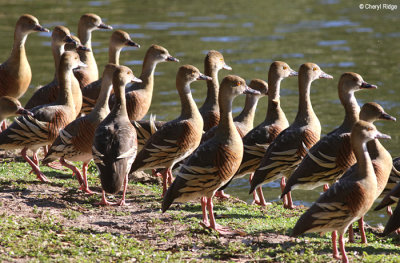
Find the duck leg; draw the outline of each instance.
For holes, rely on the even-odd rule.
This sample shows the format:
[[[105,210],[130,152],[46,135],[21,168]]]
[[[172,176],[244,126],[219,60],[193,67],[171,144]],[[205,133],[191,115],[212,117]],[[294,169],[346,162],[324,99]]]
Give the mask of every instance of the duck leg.
[[[339,259],[339,260],[341,259],[339,255],[339,252],[337,248],[337,231],[333,231],[332,234],[332,242],[333,258],[335,259]]]
[[[123,190],[122,199],[116,204],[119,206],[125,206],[126,204],[125,200],[126,196],[126,192],[128,183],[128,173],[126,173],[124,180],[124,186]]]
[[[60,159],[60,164],[70,169],[75,174],[77,179],[78,179],[78,181],[81,186],[84,185],[84,181],[82,176],[79,170],[73,165],[66,162],[62,156]]]
[[[264,207],[265,206],[266,206],[271,203],[266,203],[263,193],[262,188],[263,187],[259,186],[253,192],[253,200],[252,204],[256,204]],[[249,179],[250,184],[253,178],[254,174],[254,173],[251,173]]]
[[[99,202],[95,204],[98,205],[104,205],[106,206],[115,205],[115,203],[107,201],[105,194],[105,192],[106,191],[102,190],[102,200]]]
[[[343,235],[342,233],[339,237],[339,243],[340,249],[342,256],[342,263],[347,263],[349,262],[348,259],[345,249],[345,245]]]
[[[167,179],[168,185],[169,187],[172,183],[174,179],[172,172],[172,170],[173,169],[169,168],[167,170]]]
[[[84,184],[82,186],[81,184],[80,190],[81,190],[91,195],[94,193],[89,189],[88,185],[87,174],[88,167],[88,163],[86,163],[84,162],[82,166],[83,180]]]
[[[295,205],[294,207],[291,195],[291,192],[289,191],[284,197],[284,205],[283,203],[284,208],[291,209],[295,209]],[[282,177],[281,182],[281,191],[283,192],[286,186],[286,182],[285,177]],[[285,199],[286,198],[288,199]]]
[[[208,228],[210,227],[210,225],[207,214],[207,196],[206,198],[205,196],[201,198],[202,213],[203,217],[203,221],[200,223],[203,227]]]
[[[22,157],[29,163],[32,168],[32,170],[36,175],[39,180],[43,182],[50,182],[47,178],[40,170],[39,166],[34,163],[27,155],[27,148],[24,148],[21,152]]]
[[[152,169],[152,175],[155,177],[162,177],[162,173],[161,173],[156,169]]]
[[[210,219],[210,228],[213,229],[222,235],[232,235],[237,233],[231,230],[227,227],[224,227],[216,223],[214,214],[213,210],[213,206],[212,197],[208,198],[207,199],[207,208]]]
[[[364,217],[361,217],[358,222],[359,224],[360,231],[361,235],[361,243],[363,244],[367,244],[367,240],[365,232],[364,223]]]
[[[329,189],[329,184],[324,184],[323,189],[324,193],[325,192]]]
[[[164,169],[162,172],[162,183],[163,189],[162,196],[163,198],[167,190],[168,176],[168,169]]]

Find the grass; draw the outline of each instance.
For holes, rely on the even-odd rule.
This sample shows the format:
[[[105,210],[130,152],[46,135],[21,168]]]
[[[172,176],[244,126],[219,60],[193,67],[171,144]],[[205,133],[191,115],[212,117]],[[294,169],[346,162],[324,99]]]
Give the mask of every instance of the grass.
[[[69,171],[56,171],[43,166],[44,174],[51,180],[51,184],[43,184],[37,181],[34,175],[29,175],[29,165],[21,162],[2,162],[0,168],[0,261],[65,262],[83,261],[88,262],[172,262],[187,261],[191,262],[234,261],[299,262],[332,262],[330,235],[307,234],[296,239],[289,237],[292,228],[304,210],[284,210],[279,202],[263,209],[232,200],[215,202],[215,213],[219,224],[247,232],[244,236],[223,237],[198,225],[201,218],[201,208],[199,203],[193,203],[174,205],[164,214],[160,213],[161,189],[158,185],[130,182],[127,197],[129,207],[99,207],[94,204],[100,200],[100,195],[88,196],[77,190],[79,184],[71,176]],[[400,238],[394,235],[385,238],[377,237],[369,227],[367,237],[370,244],[364,245],[357,243],[346,245],[350,261],[357,262],[400,262]],[[90,168],[89,185],[99,191],[99,182],[95,170]],[[120,198],[119,194],[111,197],[111,201]]]

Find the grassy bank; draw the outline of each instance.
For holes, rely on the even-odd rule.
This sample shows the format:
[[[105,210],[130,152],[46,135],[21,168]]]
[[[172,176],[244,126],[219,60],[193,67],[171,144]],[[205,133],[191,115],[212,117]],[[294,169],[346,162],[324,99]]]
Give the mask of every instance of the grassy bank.
[[[230,261],[303,262],[335,262],[331,257],[330,235],[306,234],[299,238],[288,237],[302,210],[284,210],[279,202],[263,209],[257,206],[248,205],[238,200],[216,201],[215,210],[218,223],[245,232],[244,236],[221,236],[200,226],[201,208],[199,203],[175,205],[163,215],[160,211],[160,188],[154,180],[146,183],[131,180],[127,195],[128,207],[100,207],[94,204],[100,200],[99,182],[94,167],[90,168],[89,184],[96,194],[91,197],[77,190],[78,184],[69,171],[57,171],[46,167],[42,168],[45,174],[52,182],[48,184],[39,183],[34,175],[29,175],[29,164],[11,160],[0,163],[0,261],[55,261],[66,262],[71,261],[100,262],[116,261],[127,262],[200,261],[209,262],[217,260]],[[350,260],[356,262],[400,262],[400,238],[394,235],[382,239],[374,234],[382,230],[367,227],[368,245],[354,244],[346,244]],[[356,229],[356,241],[359,242],[359,237]],[[115,195],[114,200],[118,199],[121,195]]]

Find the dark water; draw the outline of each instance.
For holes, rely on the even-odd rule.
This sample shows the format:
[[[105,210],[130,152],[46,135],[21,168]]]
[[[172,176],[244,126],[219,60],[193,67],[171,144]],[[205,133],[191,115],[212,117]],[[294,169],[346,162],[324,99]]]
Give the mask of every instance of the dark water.
[[[318,80],[313,83],[311,95],[314,109],[321,121],[323,135],[341,123],[344,113],[337,95],[337,82],[341,72],[352,71],[361,74],[365,80],[379,86],[378,90],[357,92],[356,96],[360,104],[370,101],[377,101],[392,115],[400,117],[399,89],[400,83],[400,44],[399,10],[361,10],[358,5],[365,2],[340,0],[290,1],[255,0],[241,1],[220,0],[216,1],[130,1],[126,0],[82,1],[71,0],[67,1],[24,0],[2,1],[0,15],[0,58],[3,62],[8,56],[12,42],[14,24],[21,14],[30,13],[38,17],[43,26],[52,28],[56,25],[65,25],[75,34],[80,15],[86,12],[96,13],[115,28],[124,30],[131,34],[132,39],[141,44],[142,48],[125,50],[121,55],[121,63],[130,66],[138,76],[144,54],[149,46],[154,43],[164,46],[175,56],[180,59],[182,63],[163,63],[158,66],[153,101],[150,111],[162,120],[171,120],[179,114],[180,104],[175,89],[175,74],[179,64],[192,64],[203,70],[203,59],[208,50],[215,49],[222,52],[226,61],[234,69],[231,73],[239,75],[248,80],[255,78],[266,79],[269,65],[274,60],[284,60],[295,70],[304,62],[315,62],[326,72],[334,76],[334,81]],[[27,42],[27,52],[33,73],[32,88],[48,83],[52,79],[54,70],[50,47],[50,34],[31,34]],[[289,120],[293,120],[297,110],[297,79],[287,79],[282,84],[282,106]],[[92,40],[100,73],[108,58],[107,51],[110,31],[95,31]],[[398,123],[379,122],[378,129],[392,136],[392,140],[383,143],[394,157],[400,155]],[[247,179],[243,179],[235,182],[227,192],[237,195],[250,202]],[[294,191],[295,204],[308,205],[320,195],[318,191]],[[276,201],[280,191],[277,182],[263,187],[268,201]],[[204,83],[194,83],[192,87],[195,99],[200,104],[204,101],[206,88]],[[259,102],[255,124],[263,120],[266,110],[266,97]],[[372,213],[367,219],[373,223],[386,221],[382,214]],[[240,111],[244,101],[243,97],[235,100],[235,113]],[[26,101],[34,89],[21,100]],[[229,73],[221,71],[220,78]],[[381,4],[371,0],[369,4]],[[387,4],[399,2],[387,0]]]

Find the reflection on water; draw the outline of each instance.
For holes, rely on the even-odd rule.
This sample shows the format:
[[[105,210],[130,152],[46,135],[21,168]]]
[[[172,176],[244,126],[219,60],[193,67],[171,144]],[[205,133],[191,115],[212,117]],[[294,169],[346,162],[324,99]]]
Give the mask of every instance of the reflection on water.
[[[275,60],[285,60],[295,71],[304,62],[315,62],[335,77],[333,81],[315,81],[312,86],[312,100],[315,111],[321,122],[324,135],[341,123],[344,113],[337,96],[337,82],[342,72],[351,71],[361,74],[365,80],[379,86],[378,90],[356,92],[359,103],[377,101],[392,115],[400,117],[399,87],[400,80],[399,67],[400,50],[397,45],[400,32],[396,27],[399,23],[399,10],[374,12],[360,10],[357,4],[344,0],[283,1],[278,5],[272,0],[228,1],[229,0],[188,2],[183,0],[142,2],[123,0],[82,2],[77,0],[63,1],[2,1],[2,8],[9,11],[0,16],[0,39],[0,61],[4,61],[10,53],[15,22],[22,13],[32,12],[44,26],[51,28],[57,25],[65,25],[76,35],[77,22],[83,12],[97,13],[116,29],[126,30],[134,40],[140,38],[141,49],[127,48],[121,55],[121,64],[131,66],[136,75],[140,75],[142,60],[148,47],[152,44],[158,44],[167,48],[172,55],[180,59],[181,63],[162,63],[157,66],[153,102],[149,113],[156,114],[158,120],[171,120],[180,114],[180,104],[175,88],[175,76],[178,66],[191,63],[203,71],[204,55],[211,49],[220,50],[224,55],[226,63],[234,69],[230,72],[222,70],[219,79],[228,74],[237,74],[248,80],[255,78],[267,79],[269,64]],[[50,46],[50,33],[33,33],[28,38],[26,47],[33,74],[31,89],[22,99],[24,103],[32,93],[34,87],[48,83],[53,77],[54,69]],[[281,87],[282,107],[290,122],[295,118],[298,102],[297,78],[283,80]],[[108,60],[107,50],[111,31],[93,31],[92,41],[100,73]],[[383,143],[394,156],[400,156],[400,130],[397,123],[380,121],[377,125],[380,130],[391,135],[393,140]],[[228,191],[250,202],[247,179],[236,180]],[[296,204],[309,204],[319,196],[321,188],[314,191],[297,191],[293,193]],[[263,187],[268,200],[279,201],[279,186],[276,182]],[[204,100],[206,89],[204,83],[193,83],[194,97],[199,106]],[[268,100],[264,97],[259,103],[255,119],[256,125],[264,119]],[[369,213],[369,222],[385,222],[387,217],[381,213]],[[234,101],[234,115],[241,111],[244,101],[244,95]]]

